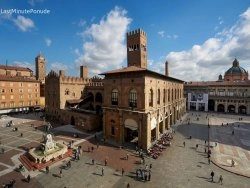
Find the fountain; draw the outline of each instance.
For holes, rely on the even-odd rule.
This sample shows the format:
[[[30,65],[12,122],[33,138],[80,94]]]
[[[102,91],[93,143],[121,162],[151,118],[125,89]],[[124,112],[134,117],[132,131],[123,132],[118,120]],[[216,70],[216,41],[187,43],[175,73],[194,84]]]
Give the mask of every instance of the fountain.
[[[46,163],[50,161],[54,161],[57,158],[63,158],[63,155],[68,152],[68,147],[62,142],[64,141],[54,141],[51,134],[47,134],[46,138],[46,143],[39,146],[35,148],[30,149],[28,153],[30,159],[34,162],[38,164],[41,163]]]

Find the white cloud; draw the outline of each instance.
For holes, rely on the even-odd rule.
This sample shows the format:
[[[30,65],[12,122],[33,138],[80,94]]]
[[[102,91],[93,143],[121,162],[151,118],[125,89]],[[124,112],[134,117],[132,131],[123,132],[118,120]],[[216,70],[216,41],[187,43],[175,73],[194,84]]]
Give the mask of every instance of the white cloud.
[[[29,18],[24,18],[26,17],[20,15],[15,19],[13,19],[14,22],[18,27],[21,31],[25,32],[29,30],[30,29],[34,28],[35,26],[34,22]]]
[[[44,1],[42,0],[29,0],[28,2],[31,6],[35,6],[36,4],[41,3]]]
[[[170,70],[170,75],[177,78],[188,81],[200,81],[217,80],[220,73],[224,76],[225,71],[230,68],[235,57],[239,60],[241,66],[247,70],[249,70],[250,56],[250,9],[249,7],[239,18],[238,22],[235,23],[231,28],[225,29],[215,35],[215,37],[207,39],[203,44],[198,44],[194,45],[191,49],[183,51],[177,52],[169,52],[164,59],[168,61]],[[161,68],[161,70],[165,70],[164,67],[165,60],[163,60],[157,63]]]
[[[52,40],[48,38],[45,38],[46,47],[47,45],[48,47],[51,46],[52,42]]]
[[[159,31],[158,33],[163,39],[165,32],[164,31]]]
[[[13,63],[15,66],[24,67],[30,68],[33,72],[35,75],[35,73],[34,70],[35,72],[35,67],[34,63],[30,63],[25,61],[14,61]]]
[[[65,63],[55,62],[50,65],[51,70],[54,70],[55,72],[59,72],[59,70],[68,70],[69,68]]]
[[[121,67],[122,63],[126,58],[126,46],[124,43],[128,26],[132,20],[126,16],[127,11],[118,7],[113,8],[106,16],[101,19],[99,23],[94,23],[87,29],[82,32],[83,36],[86,41],[82,44],[83,51],[75,61],[77,67],[84,64],[88,66],[90,71],[90,75],[93,74],[98,74],[104,71],[112,69]]]

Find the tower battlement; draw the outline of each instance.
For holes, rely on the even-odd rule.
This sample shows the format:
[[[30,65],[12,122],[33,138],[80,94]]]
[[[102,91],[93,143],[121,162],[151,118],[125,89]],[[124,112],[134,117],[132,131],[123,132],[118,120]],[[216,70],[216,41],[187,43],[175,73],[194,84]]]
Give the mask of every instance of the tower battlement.
[[[146,38],[146,32],[145,32],[141,29],[140,28],[129,32],[127,32],[127,36],[137,35],[140,34],[145,36]]]

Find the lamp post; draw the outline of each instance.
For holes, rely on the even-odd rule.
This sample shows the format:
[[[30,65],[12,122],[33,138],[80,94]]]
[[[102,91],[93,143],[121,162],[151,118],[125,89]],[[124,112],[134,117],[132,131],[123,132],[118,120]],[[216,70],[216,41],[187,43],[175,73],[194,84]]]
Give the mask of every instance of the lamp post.
[[[210,130],[209,117],[208,119],[208,156],[210,152]]]

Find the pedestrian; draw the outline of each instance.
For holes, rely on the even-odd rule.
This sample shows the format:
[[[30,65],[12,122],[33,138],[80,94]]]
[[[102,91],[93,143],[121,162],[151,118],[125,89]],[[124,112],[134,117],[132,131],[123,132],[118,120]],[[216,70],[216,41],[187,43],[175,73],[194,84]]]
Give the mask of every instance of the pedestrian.
[[[213,183],[214,172],[212,170],[211,175],[211,180]]]
[[[234,135],[234,129],[232,132],[232,135]]]
[[[107,159],[105,159],[105,160],[104,163],[105,161],[105,166],[107,166]]]
[[[147,172],[145,172],[144,179],[146,182],[148,178]]]
[[[127,154],[126,157],[127,161],[129,157],[129,154]]]
[[[151,170],[152,168],[152,162],[149,167],[150,167]]]
[[[185,140],[183,143],[183,147],[185,147]]]
[[[95,133],[94,137],[95,135],[95,140],[97,140],[97,135]]]
[[[198,144],[196,144],[196,151],[198,148]]]
[[[124,174],[124,168],[122,168],[122,177]]]
[[[91,148],[91,149],[93,153],[94,148],[93,145]]]
[[[232,158],[231,165],[231,167],[234,167],[235,166],[235,162]]]
[[[23,137],[23,133],[20,133],[20,137]]]
[[[92,160],[92,165],[96,164],[95,163],[95,160],[93,158]]]
[[[30,178],[31,178],[29,174],[27,177],[27,179],[26,177],[28,184],[30,182]]]
[[[206,145],[206,141],[205,139],[205,143]]]
[[[148,181],[152,180],[151,179],[151,172],[149,171],[148,177]]]
[[[220,175],[218,183],[220,183],[222,186],[223,182],[223,178],[222,175]]]
[[[60,179],[62,176],[62,169],[60,169],[59,174]]]
[[[130,184],[128,182],[127,187],[128,188],[130,188]]]
[[[49,172],[49,166],[46,166],[45,170],[46,168],[46,174],[50,173]]]
[[[102,176],[104,176],[104,168],[102,168]]]

